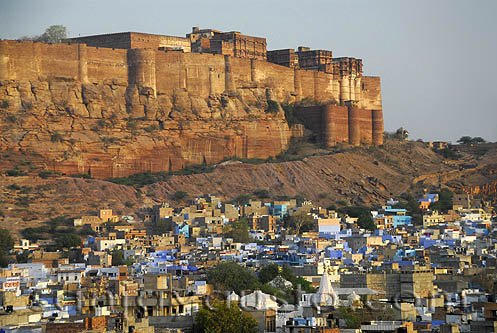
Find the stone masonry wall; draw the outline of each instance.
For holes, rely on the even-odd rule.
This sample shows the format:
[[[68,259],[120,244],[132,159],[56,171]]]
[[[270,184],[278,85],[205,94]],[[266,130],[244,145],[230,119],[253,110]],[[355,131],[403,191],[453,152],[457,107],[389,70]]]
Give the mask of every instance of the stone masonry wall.
[[[352,105],[346,106],[339,106],[331,104],[327,104],[320,106],[315,106],[297,107],[295,110],[295,116],[303,123],[305,127],[316,133],[319,140],[327,147],[331,147],[338,143],[348,143],[353,145],[366,144],[370,144],[379,145],[383,144],[383,120],[381,112],[372,110],[360,109]]]
[[[82,44],[48,44],[25,41],[0,41],[0,80],[36,80],[63,79],[84,81],[86,75],[90,83],[100,83],[111,78],[127,83],[130,63],[128,58],[130,50],[89,47]],[[296,70],[264,61],[230,57],[234,87],[243,87],[251,84],[272,88],[279,102],[292,102],[306,99],[320,102],[341,101],[341,83],[330,74],[311,70]],[[212,92],[223,92],[226,72],[226,67],[223,55],[155,51],[156,91],[167,92],[177,88],[186,89],[206,98]],[[361,81],[361,93],[353,95],[359,107],[365,109],[382,109],[380,81],[378,77],[362,76]],[[208,89],[212,85],[214,89]],[[358,100],[357,95],[361,95]]]

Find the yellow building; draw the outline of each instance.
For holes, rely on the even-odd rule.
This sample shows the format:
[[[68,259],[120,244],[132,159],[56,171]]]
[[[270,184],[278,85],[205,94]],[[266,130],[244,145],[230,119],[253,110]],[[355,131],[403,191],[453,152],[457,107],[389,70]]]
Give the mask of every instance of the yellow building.
[[[445,216],[441,214],[440,215],[438,211],[434,211],[430,213],[429,214],[423,215],[423,227],[428,227],[433,225],[437,225],[441,223],[445,223]]]

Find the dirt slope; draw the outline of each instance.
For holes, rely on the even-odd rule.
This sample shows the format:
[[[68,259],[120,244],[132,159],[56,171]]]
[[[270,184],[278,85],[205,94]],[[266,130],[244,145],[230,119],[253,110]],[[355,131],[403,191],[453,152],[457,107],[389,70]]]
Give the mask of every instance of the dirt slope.
[[[391,143],[382,147],[354,148],[344,152],[327,155],[307,157],[297,161],[278,163],[248,164],[234,161],[218,165],[211,173],[182,176],[173,176],[167,181],[148,185],[138,190],[129,186],[119,185],[103,180],[74,178],[62,176],[43,179],[31,172],[29,176],[8,177],[4,175],[0,176],[0,227],[6,227],[15,231],[30,226],[34,226],[52,217],[64,215],[76,217],[87,214],[95,214],[97,209],[109,207],[119,214],[135,214],[140,208],[164,201],[179,204],[172,201],[172,195],[179,190],[185,191],[191,196],[214,192],[225,199],[231,199],[245,193],[249,194],[258,189],[267,189],[273,198],[280,195],[293,196],[298,194],[326,206],[343,199],[352,204],[384,203],[386,199],[405,193],[419,193],[425,188],[432,191],[442,185],[457,190],[477,188],[491,190],[497,180],[497,166],[493,161],[497,160],[497,149],[492,149],[476,157],[466,152],[460,160],[447,160],[422,143]]]

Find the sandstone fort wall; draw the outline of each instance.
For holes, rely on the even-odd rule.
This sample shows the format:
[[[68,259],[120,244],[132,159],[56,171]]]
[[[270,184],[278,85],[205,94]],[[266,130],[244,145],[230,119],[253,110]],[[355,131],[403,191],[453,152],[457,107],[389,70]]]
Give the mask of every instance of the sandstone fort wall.
[[[319,140],[323,142],[325,146],[331,147],[338,143],[349,143],[353,145],[368,144],[380,145],[383,144],[383,115],[381,110],[370,110],[358,108],[352,105],[346,106],[341,106],[330,104],[319,106],[298,107],[295,111],[295,116],[309,129],[318,135]]]
[[[141,52],[134,49],[130,50],[89,47],[83,44],[47,44],[24,41],[0,41],[0,80],[74,80],[93,83],[99,83],[109,79],[115,79],[125,84],[136,83],[136,76],[144,73],[136,73],[137,64],[140,69],[155,72],[155,82],[138,80],[138,83],[150,85],[157,92],[167,93],[177,89],[186,89],[192,94],[197,94],[203,97],[253,85],[271,88],[279,102],[293,102],[305,99],[321,102],[334,101],[338,102],[353,101],[362,109],[373,110],[382,110],[381,97],[380,78],[364,76],[359,78],[347,77],[336,79],[332,74],[310,70],[298,70],[263,61],[209,54],[173,52],[157,50]],[[140,59],[147,56],[151,59]]]
[[[346,75],[340,76],[323,72],[295,69],[259,60],[220,55],[148,49],[117,49],[85,46],[85,44],[46,44],[27,41],[0,41],[0,81],[49,81],[53,96],[63,95],[66,101],[72,98],[54,91],[68,85],[75,86],[72,96],[85,101],[74,103],[73,108],[82,118],[94,119],[110,117],[110,110],[104,110],[103,105],[114,107],[122,117],[163,121],[172,119],[166,115],[162,118],[155,115],[160,108],[153,106],[167,100],[168,105],[177,103],[176,98],[186,95],[193,110],[192,96],[204,98],[205,109],[209,109],[205,101],[211,96],[229,95],[234,106],[229,110],[234,114],[248,104],[236,104],[237,96],[242,96],[246,102],[254,99],[247,92],[266,91],[267,99],[285,103],[305,101],[319,106],[296,109],[297,117],[327,146],[342,143],[360,144],[365,143],[379,145],[383,143],[383,117],[382,113],[380,79],[376,77]],[[214,163],[226,157],[264,158],[277,155],[289,145],[288,127],[281,114],[279,119],[265,113],[261,105],[262,113],[256,121],[250,120],[251,114],[234,124],[223,132],[210,126],[208,116],[204,116],[205,121],[184,121],[175,114],[176,120],[166,123],[167,143],[156,146],[148,141],[133,148],[126,146],[127,154],[121,151],[122,147],[106,147],[105,153],[92,154],[87,153],[80,158],[64,161],[62,167],[53,165],[66,173],[86,172],[103,177],[127,175],[139,171],[164,171],[181,169],[188,164]],[[51,124],[53,131],[62,130]],[[218,115],[219,127],[223,120]],[[154,148],[145,149],[146,144]],[[185,132],[196,134],[187,136]]]
[[[128,63],[126,50],[88,47],[82,44],[48,44],[25,41],[21,42],[13,41],[0,41],[0,80],[72,80],[83,81],[87,79],[91,82],[99,83],[107,79],[118,79],[127,83],[128,79]]]

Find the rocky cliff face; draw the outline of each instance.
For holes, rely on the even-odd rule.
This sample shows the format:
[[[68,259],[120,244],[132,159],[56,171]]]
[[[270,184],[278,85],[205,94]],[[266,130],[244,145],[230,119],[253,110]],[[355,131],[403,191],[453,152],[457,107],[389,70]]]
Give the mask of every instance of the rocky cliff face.
[[[154,95],[154,91],[147,87],[142,88],[114,79],[98,84],[82,84],[78,81],[62,80],[40,81],[4,81],[0,83],[0,120],[2,131],[0,138],[0,150],[17,150],[36,156],[47,169],[62,172],[66,174],[87,173],[96,178],[117,177],[145,171],[165,171],[178,170],[189,164],[212,163],[234,156],[246,158],[265,158],[276,155],[287,148],[291,134],[280,106],[268,108],[268,102],[274,99],[271,89],[253,87],[241,89],[231,94],[216,94],[204,99],[182,89],[176,89],[171,93]]]

